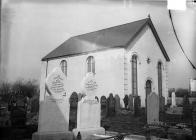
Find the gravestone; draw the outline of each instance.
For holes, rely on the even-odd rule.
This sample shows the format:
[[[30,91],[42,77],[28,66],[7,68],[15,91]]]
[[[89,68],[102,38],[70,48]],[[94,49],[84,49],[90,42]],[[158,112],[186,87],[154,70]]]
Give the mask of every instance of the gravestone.
[[[82,83],[83,83],[84,90],[86,93],[86,95],[82,100],[78,102],[77,121],[77,128],[72,130],[76,139],[78,135],[80,135],[82,140],[86,140],[91,138],[92,135],[97,134],[105,134],[105,129],[101,127],[101,107],[100,102],[96,99],[95,98],[96,92],[98,87],[93,73],[87,73],[87,74]]]
[[[111,92],[107,100],[108,106],[108,116],[112,116],[115,115],[115,98],[114,98],[112,93]]]
[[[95,95],[95,99],[99,102],[99,98],[96,96]]]
[[[139,116],[140,115],[141,105],[141,101],[140,96],[135,96],[134,99],[134,114],[135,116]]]
[[[159,97],[156,93],[152,92],[151,94],[147,96],[147,123],[150,124],[156,123],[159,122]]]
[[[101,119],[108,117],[107,116],[108,107],[107,104],[107,100],[105,96],[102,96],[100,101],[101,103]]]
[[[77,112],[78,100],[78,96],[76,92],[73,92],[71,96],[70,97],[69,101],[70,105],[69,120],[69,128],[70,132],[73,128],[76,128],[77,124]]]
[[[131,112],[132,111],[134,110],[133,105],[133,95],[130,94],[129,97],[128,104],[128,108]]]
[[[160,99],[160,111],[163,112],[165,111],[164,106],[165,108],[165,97],[161,96]]]
[[[193,140],[196,140],[196,102],[193,102],[192,115],[192,136]]]
[[[125,109],[128,109],[128,95],[125,95],[124,99],[123,99],[125,107]]]
[[[121,110],[120,105],[120,97],[117,95],[115,95],[115,113],[118,114],[119,114]]]
[[[172,100],[171,107],[175,107],[176,105],[176,97],[175,92],[172,92]]]
[[[32,137],[33,140],[41,139],[45,140],[49,139],[54,140],[60,140],[65,138],[69,140],[73,138],[73,134],[72,133],[68,131],[69,123],[69,102],[68,98],[66,94],[66,87],[65,82],[66,78],[62,72],[60,68],[56,68],[47,76],[46,83],[46,87],[48,95],[45,95],[45,97],[44,101],[40,102],[39,116],[38,125],[38,132],[34,133]]]

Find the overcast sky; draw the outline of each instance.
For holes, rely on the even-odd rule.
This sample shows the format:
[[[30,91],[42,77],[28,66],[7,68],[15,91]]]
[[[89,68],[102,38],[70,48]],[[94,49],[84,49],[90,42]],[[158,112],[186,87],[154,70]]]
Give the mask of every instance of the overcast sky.
[[[120,1],[121,2],[115,2],[118,0],[110,1],[112,0],[98,2],[97,0],[82,2],[65,2],[62,0],[37,0],[18,0],[8,1],[4,0],[2,8],[2,26],[1,57],[1,79],[12,81],[23,78],[24,79],[35,79],[39,80],[40,74],[41,58],[54,49],[59,45],[70,37],[81,34],[113,26],[127,23],[145,18],[150,14],[152,20],[162,42],[171,60],[168,67],[169,83],[169,88],[176,87],[189,88],[189,79],[196,77],[196,70],[193,70],[180,49],[173,32],[166,7],[166,3],[161,2],[159,3],[140,3]],[[196,25],[196,12],[193,7],[188,9],[185,11],[172,11],[175,28],[177,29],[177,33],[184,49],[191,61],[196,65],[196,38],[196,28],[193,27]]]

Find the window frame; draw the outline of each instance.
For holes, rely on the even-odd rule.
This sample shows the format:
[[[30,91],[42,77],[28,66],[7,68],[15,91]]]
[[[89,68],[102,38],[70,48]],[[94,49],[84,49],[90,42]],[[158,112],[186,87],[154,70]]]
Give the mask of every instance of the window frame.
[[[160,60],[157,64],[157,68],[158,78],[158,92],[160,97],[162,97],[163,91],[162,93],[163,86],[162,88],[163,79],[162,75],[163,77],[162,70],[162,65],[163,65],[161,61]]]
[[[95,73],[95,58],[92,56],[88,56],[86,60],[87,69],[87,73],[92,72],[94,75]]]
[[[133,54],[131,58],[131,61],[132,65],[131,63],[132,75],[132,92],[133,96],[137,96],[138,94],[138,79],[137,70],[138,60],[138,56],[135,54]]]
[[[60,63],[61,70],[65,75],[66,77],[67,75],[67,61],[66,60],[62,60]]]

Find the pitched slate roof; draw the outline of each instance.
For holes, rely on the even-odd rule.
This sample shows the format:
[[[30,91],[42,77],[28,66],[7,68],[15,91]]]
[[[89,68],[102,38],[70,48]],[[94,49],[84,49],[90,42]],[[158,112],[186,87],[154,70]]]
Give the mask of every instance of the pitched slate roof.
[[[42,57],[42,61],[46,61],[47,60],[65,56],[69,56],[74,55],[91,52],[97,51],[104,50],[117,47],[126,49],[128,46],[134,39],[142,30],[145,26],[149,25],[159,45],[161,50],[167,61],[169,61],[169,58],[164,48],[152,22],[150,18],[145,18],[147,19],[144,19],[129,23],[109,28],[97,31],[84,34],[73,37],[72,37],[63,43],[43,58]]]

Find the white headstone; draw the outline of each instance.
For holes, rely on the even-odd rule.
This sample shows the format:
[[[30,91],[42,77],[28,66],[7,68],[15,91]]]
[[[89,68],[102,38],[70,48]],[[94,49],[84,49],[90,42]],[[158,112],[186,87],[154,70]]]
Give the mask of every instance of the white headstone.
[[[77,121],[77,128],[73,130],[75,136],[77,136],[77,135],[79,131],[83,140],[88,139],[89,139],[90,135],[95,134],[104,134],[105,132],[104,128],[100,127],[101,119],[101,109],[100,102],[95,98],[95,94],[98,86],[94,76],[93,73],[88,73],[83,80],[82,83],[83,90],[85,91],[86,95],[82,100],[78,102]]]
[[[171,107],[175,107],[176,105],[176,99],[175,92],[172,92],[172,100]]]
[[[47,91],[49,94],[49,96],[46,96],[44,102],[41,102],[40,105],[39,127],[38,130],[40,132],[51,132],[64,131],[64,132],[68,131],[69,125],[69,110],[70,108],[69,99],[66,94],[66,87],[65,82],[66,78],[60,68],[56,68],[47,76],[46,81],[46,85]]]
[[[82,82],[82,89],[85,94],[86,92],[87,97],[90,98],[94,98],[97,91],[98,86],[94,75],[93,73],[87,73]]]
[[[190,82],[190,88],[191,92],[196,92],[196,80],[195,79],[191,79]]]
[[[45,83],[46,88],[48,93],[49,94],[45,95],[44,101],[40,102],[39,116],[38,127],[38,132],[34,133],[32,136],[32,140],[42,139],[61,140],[65,138],[68,140],[72,140],[73,139],[73,135],[72,133],[68,131],[69,127],[69,109],[70,111],[69,97],[66,93],[66,78],[60,68],[55,68],[47,77]],[[40,93],[41,95],[46,94],[44,93]],[[43,85],[43,83],[40,84]]]
[[[90,128],[95,128],[100,127],[100,103],[95,99],[89,99],[85,97],[78,103],[77,126],[77,128],[81,129]]]
[[[66,93],[66,87],[65,82],[66,84],[66,78],[64,74],[61,70],[60,68],[56,68],[47,76],[46,81],[46,87],[47,91],[53,98],[58,99],[62,99],[63,95],[64,97]]]
[[[159,97],[156,93],[152,92],[151,94],[147,96],[147,123],[150,124],[156,123],[159,122]]]

